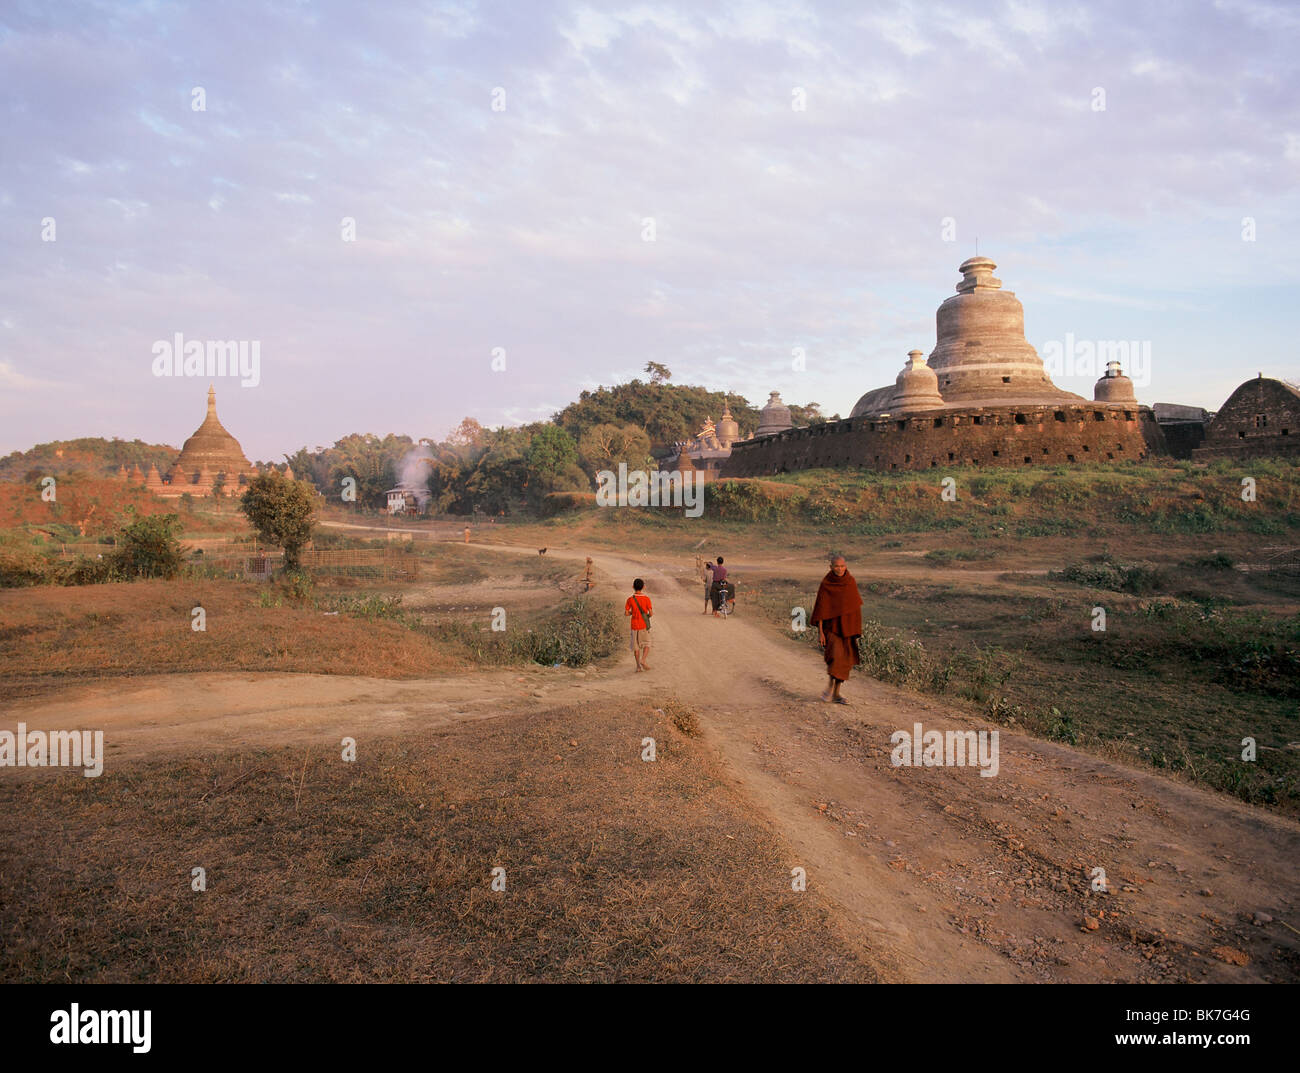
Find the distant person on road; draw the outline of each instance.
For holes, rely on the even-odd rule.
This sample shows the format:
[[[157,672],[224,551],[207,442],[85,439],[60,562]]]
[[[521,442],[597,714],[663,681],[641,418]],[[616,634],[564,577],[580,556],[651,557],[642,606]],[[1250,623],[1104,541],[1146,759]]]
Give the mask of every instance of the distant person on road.
[[[711,598],[714,617],[720,617],[721,583],[725,581],[727,576],[727,570],[724,565],[724,560],[722,556],[718,556],[715,564],[711,564],[712,573]]]
[[[650,622],[653,612],[652,603],[644,593],[644,580],[636,577],[633,584],[634,591],[625,604],[625,616],[631,616],[631,645],[638,672],[649,669],[647,659],[650,646],[649,634]]]
[[[828,686],[821,696],[822,701],[848,705],[848,701],[840,695],[840,687],[848,678],[852,668],[861,662],[858,647],[862,629],[861,607],[862,601],[855,578],[848,572],[845,557],[838,555],[832,558],[829,571],[820,584],[811,618],[811,623],[817,626],[828,674]]]
[[[471,531],[469,526],[466,526],[464,530],[464,543],[468,544],[470,540],[470,533]]]
[[[705,603],[703,613],[707,615],[711,607],[714,562],[710,561],[705,564],[700,570],[701,577],[704,585],[704,597]],[[697,557],[697,566],[699,565],[699,561]]]

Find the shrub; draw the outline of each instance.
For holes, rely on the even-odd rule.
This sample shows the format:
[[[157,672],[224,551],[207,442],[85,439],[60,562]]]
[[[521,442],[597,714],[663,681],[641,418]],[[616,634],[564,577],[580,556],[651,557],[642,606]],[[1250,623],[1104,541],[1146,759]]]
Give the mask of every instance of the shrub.
[[[1111,591],[1126,592],[1136,595],[1145,595],[1160,591],[1167,582],[1162,572],[1151,563],[1127,563],[1115,560],[1107,552],[1083,562],[1071,564],[1062,571],[1049,576],[1059,577],[1083,586]]]
[[[708,483],[705,495],[706,510],[709,516],[723,519],[748,521],[775,520],[794,516],[802,511],[806,498],[804,490],[796,486],[753,479],[733,479]]]
[[[1210,555],[1188,560],[1187,565],[1196,569],[1206,569],[1220,571],[1232,570],[1235,566],[1235,560],[1227,554],[1221,552],[1217,552]]]
[[[950,563],[954,561],[980,561],[995,558],[995,553],[989,550],[977,549],[957,549],[941,548],[927,551],[923,558],[929,562],[941,564]]]
[[[675,696],[671,696],[664,701],[663,710],[672,725],[683,734],[694,737],[700,735],[700,727],[697,714],[693,708],[679,700]]]
[[[543,516],[550,517],[563,513],[585,509],[595,508],[596,504],[595,492],[569,491],[547,493],[542,499],[541,512]]]
[[[419,619],[402,607],[402,596],[398,594],[391,596],[373,593],[362,596],[343,596],[334,598],[328,601],[327,608],[371,621],[381,620],[393,620],[409,626],[417,623]]]
[[[611,654],[616,650],[621,633],[620,624],[608,604],[579,596],[561,608],[557,614],[529,633],[511,635],[519,652],[536,662],[546,665],[562,664],[572,667],[581,667]]]
[[[174,578],[179,574],[183,564],[183,558],[178,538],[180,520],[177,514],[160,514],[139,518],[120,530],[112,561],[118,571],[127,578]]]

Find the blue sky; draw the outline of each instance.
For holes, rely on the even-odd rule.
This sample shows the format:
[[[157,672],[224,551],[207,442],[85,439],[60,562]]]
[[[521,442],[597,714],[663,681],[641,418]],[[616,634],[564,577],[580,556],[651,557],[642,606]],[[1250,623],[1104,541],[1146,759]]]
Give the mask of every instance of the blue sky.
[[[494,426],[545,418],[585,389],[631,379],[651,359],[670,366],[676,380],[736,391],[761,404],[770,390],[846,414],[863,391],[893,380],[911,348],[934,348],[934,313],[978,244],[1025,306],[1029,342],[1130,340],[1150,344],[1151,370],[1139,399],[1217,407],[1246,376],[1295,377],[1300,194],[1300,7],[1249,0],[1163,5],[1036,3],[353,4],[11,3],[0,15],[0,452],[84,434],[180,443],[202,418],[208,380],[154,376],[156,340],[257,340],[262,361],[258,386],[218,383],[219,412],[252,458],[270,459],[356,431],[442,437],[466,414]],[[1057,382],[1090,398],[1091,374]],[[355,241],[343,241],[343,218],[355,219]],[[505,349],[505,371],[493,371],[493,348]]]

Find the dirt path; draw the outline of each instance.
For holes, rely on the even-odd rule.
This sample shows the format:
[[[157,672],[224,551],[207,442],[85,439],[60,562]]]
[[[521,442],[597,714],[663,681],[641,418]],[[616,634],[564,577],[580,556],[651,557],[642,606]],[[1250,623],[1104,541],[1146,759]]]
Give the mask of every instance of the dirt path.
[[[1000,771],[983,779],[976,768],[891,767],[889,735],[919,722],[929,731],[987,727],[932,701],[856,675],[846,688],[852,707],[830,707],[815,700],[825,680],[815,651],[792,644],[742,614],[725,621],[702,614],[703,596],[686,556],[674,563],[655,553],[639,560],[594,550],[593,559],[623,592],[635,574],[645,577],[655,608],[650,673],[634,674],[630,654],[599,669],[536,668],[420,682],[272,674],[162,676],[76,687],[13,707],[7,717],[37,727],[67,727],[90,721],[109,732],[111,758],[211,747],[337,740],[345,735],[423,731],[456,720],[492,718],[502,708],[674,693],[701,710],[704,745],[722,758],[738,785],[774,824],[813,887],[841,908],[840,923],[887,979],[915,981],[1259,981],[1300,979],[1300,918],[1300,825],[1242,804],[1064,747],[1000,731]],[[473,543],[487,555],[537,554],[534,549]],[[1095,868],[1105,869],[1108,893],[1089,889]],[[582,560],[584,553],[551,547],[547,555]]]

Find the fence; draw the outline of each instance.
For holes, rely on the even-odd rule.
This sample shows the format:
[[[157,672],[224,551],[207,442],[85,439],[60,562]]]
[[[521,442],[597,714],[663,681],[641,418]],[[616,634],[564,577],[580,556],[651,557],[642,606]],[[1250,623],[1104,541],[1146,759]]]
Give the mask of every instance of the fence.
[[[1300,572],[1300,548],[1272,546],[1267,546],[1260,549],[1263,554],[1262,559],[1257,562],[1240,564],[1239,568],[1247,572],[1260,571],[1267,571]]]
[[[414,555],[395,549],[372,549],[329,550],[304,552],[301,559],[302,566],[314,574],[329,576],[376,577],[387,580],[415,578],[418,561]]]
[[[417,560],[414,556],[395,549],[370,549],[306,551],[300,555],[300,566],[317,577],[349,577],[385,580],[412,579],[416,576]],[[251,552],[246,548],[238,555],[218,555],[206,554],[188,559],[191,565],[209,567],[222,573],[240,575],[247,579],[268,580],[283,564],[283,552],[277,551]]]

